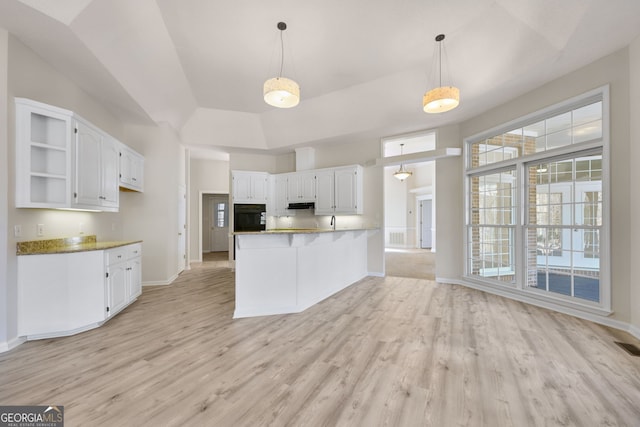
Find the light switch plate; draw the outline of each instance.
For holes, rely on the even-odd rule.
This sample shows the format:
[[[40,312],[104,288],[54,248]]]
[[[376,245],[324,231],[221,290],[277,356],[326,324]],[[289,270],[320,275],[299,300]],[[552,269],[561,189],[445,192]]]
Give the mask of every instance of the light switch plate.
[[[14,228],[14,237],[19,238],[17,237],[21,237],[22,233],[22,230],[21,225],[15,225]]]
[[[44,236],[44,224],[37,224],[37,236]]]

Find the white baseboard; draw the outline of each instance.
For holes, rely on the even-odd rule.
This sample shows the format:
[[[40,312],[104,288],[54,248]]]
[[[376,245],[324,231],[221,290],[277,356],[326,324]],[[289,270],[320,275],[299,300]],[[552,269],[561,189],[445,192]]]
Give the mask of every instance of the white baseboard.
[[[172,277],[165,281],[147,281],[142,283],[142,287],[149,286],[164,286],[169,285],[178,278],[178,274],[174,274]]]
[[[368,276],[377,277],[385,277],[385,273],[383,272],[368,272],[367,274]]]
[[[16,337],[4,342],[0,342],[0,353],[3,353],[12,350],[12,349],[17,347],[23,343],[27,341],[25,337]]]
[[[551,302],[541,300],[514,293],[486,287],[460,279],[456,279],[436,277],[436,282],[446,284],[453,284],[475,289],[481,291],[544,308],[586,320],[616,329],[624,331],[629,333],[640,340],[640,328],[634,326],[626,322],[621,321],[605,316],[579,310],[571,308]]]

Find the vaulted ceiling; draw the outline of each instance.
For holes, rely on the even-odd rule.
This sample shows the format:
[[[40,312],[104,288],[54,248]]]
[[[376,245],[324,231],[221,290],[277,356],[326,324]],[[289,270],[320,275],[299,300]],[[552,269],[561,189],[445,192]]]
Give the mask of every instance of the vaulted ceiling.
[[[279,0],[0,0],[0,24],[125,121],[150,120],[169,123],[190,147],[209,147],[224,151],[243,150],[287,151],[294,146],[312,146],[326,142],[377,138],[459,122],[628,45],[640,32],[640,1],[634,0]],[[429,116],[421,110],[422,94],[436,84],[437,48],[434,36],[445,33],[444,77],[461,89],[461,107],[447,113]],[[286,21],[284,75],[296,80],[301,86],[301,103],[293,109],[277,109],[264,104],[261,87],[266,79],[277,75],[280,56],[279,21]]]

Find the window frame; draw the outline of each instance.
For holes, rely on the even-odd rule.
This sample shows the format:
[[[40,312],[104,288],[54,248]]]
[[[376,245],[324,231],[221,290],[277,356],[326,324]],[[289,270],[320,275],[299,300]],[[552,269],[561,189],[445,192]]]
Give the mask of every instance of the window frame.
[[[463,139],[464,224],[463,243],[464,250],[463,265],[463,279],[482,287],[504,291],[565,306],[582,311],[605,315],[611,314],[611,305],[610,210],[610,99],[609,86],[606,85],[510,121]],[[600,150],[602,154],[602,224],[600,240],[600,302],[593,302],[550,292],[528,289],[526,280],[527,274],[526,254],[529,201],[528,203],[527,168],[534,164],[547,162],[551,159],[568,158],[578,158],[580,154]],[[493,173],[510,168],[516,168],[516,207],[514,240],[516,277],[515,283],[501,282],[471,274],[470,260],[472,255],[470,230],[473,225],[471,221],[471,177]],[[599,101],[602,101],[602,133],[600,138],[575,143],[475,167],[472,167],[472,145],[512,130],[530,125]]]

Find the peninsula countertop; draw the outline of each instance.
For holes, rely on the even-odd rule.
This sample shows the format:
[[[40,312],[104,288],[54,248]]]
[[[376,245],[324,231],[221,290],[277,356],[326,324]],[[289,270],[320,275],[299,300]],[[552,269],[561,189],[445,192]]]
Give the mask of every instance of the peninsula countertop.
[[[237,232],[232,232],[231,235],[261,235],[284,234],[303,234],[326,233],[357,231],[368,231],[377,230],[379,227],[361,227],[357,228],[340,228],[336,229],[326,228],[284,228],[270,229],[259,231]]]
[[[123,241],[104,241],[98,242],[95,235],[53,239],[18,242],[16,245],[16,255],[23,255],[59,254],[103,250],[106,250],[114,248],[143,242],[141,240]]]

